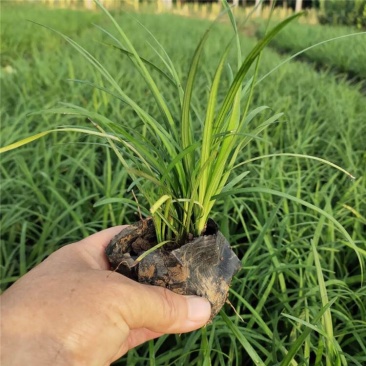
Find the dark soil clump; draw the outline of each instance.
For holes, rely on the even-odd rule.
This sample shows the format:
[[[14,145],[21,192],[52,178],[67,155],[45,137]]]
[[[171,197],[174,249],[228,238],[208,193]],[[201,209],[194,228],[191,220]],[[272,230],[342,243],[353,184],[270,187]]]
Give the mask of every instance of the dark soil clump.
[[[106,249],[106,254],[113,270],[141,283],[165,287],[176,293],[184,295],[195,295],[207,298],[212,306],[211,319],[217,314],[226,301],[228,292],[232,277],[241,267],[241,263],[222,234],[213,220],[209,220],[204,234],[178,247],[174,245],[165,245],[149,254],[139,262],[134,262],[140,255],[157,244],[154,225],[152,219],[146,219],[126,228],[113,238]]]

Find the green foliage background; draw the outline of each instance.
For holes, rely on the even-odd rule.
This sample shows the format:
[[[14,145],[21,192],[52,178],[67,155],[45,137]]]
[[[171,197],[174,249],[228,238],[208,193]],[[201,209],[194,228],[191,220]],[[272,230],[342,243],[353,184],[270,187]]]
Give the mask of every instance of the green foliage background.
[[[273,153],[297,153],[322,157],[344,167],[356,177],[355,181],[330,167],[316,161],[290,157],[277,157],[257,160],[249,163],[235,174],[250,170],[249,175],[240,183],[238,195],[219,201],[212,214],[242,260],[243,268],[234,280],[229,299],[244,322],[228,307],[203,330],[180,336],[166,336],[130,352],[117,364],[144,365],[363,365],[366,361],[366,287],[358,258],[334,223],[320,214],[321,209],[342,224],[359,248],[365,251],[366,174],[365,170],[366,100],[362,85],[302,62],[288,62],[263,80],[254,97],[256,105],[269,105],[272,113],[285,112],[285,117],[253,142],[241,157],[242,161]],[[134,206],[129,204],[131,181],[106,143],[98,138],[73,134],[54,134],[31,144],[2,155],[0,163],[1,187],[1,284],[4,289],[57,248],[106,227],[135,221],[138,217]],[[105,63],[123,88],[158,119],[160,112],[138,74],[120,53],[101,44],[106,39],[91,23],[110,27],[100,13],[46,9],[36,6],[2,5],[1,24],[1,147],[37,132],[63,125],[91,127],[89,121],[39,111],[54,107],[59,102],[70,102],[106,115],[133,128],[141,125],[137,116],[117,100],[83,84],[67,81],[73,79],[101,82],[100,77],[61,38],[25,20],[30,19],[58,29],[84,45]],[[207,21],[182,18],[170,15],[137,14],[131,15],[115,13],[144,58],[160,62],[147,43],[148,36],[135,21],[135,16],[158,37],[172,58],[183,81],[196,45],[208,25]],[[229,25],[223,24],[215,28],[205,49],[193,97],[196,123],[200,124],[212,75],[230,29]],[[284,60],[283,56],[268,48],[263,54],[259,77],[264,76]],[[157,77],[158,84],[174,108],[174,97],[164,82]],[[242,35],[243,49],[249,50],[257,40]],[[228,65],[220,97],[224,95],[230,79],[230,69]],[[136,191],[140,204],[145,204],[143,197]],[[97,203],[107,199],[109,203],[101,205]],[[345,43],[339,42],[340,53]]]
[[[323,6],[322,13],[318,16],[319,20],[321,24],[341,25],[354,26],[365,29],[366,27],[366,1],[364,0],[322,0]]]

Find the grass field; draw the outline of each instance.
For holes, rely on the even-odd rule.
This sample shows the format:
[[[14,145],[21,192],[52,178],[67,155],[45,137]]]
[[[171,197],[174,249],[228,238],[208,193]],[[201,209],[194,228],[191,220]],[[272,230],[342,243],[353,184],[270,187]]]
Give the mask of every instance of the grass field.
[[[309,25],[296,22],[285,28],[272,43],[275,48],[283,52],[288,52],[295,53],[300,52],[316,44],[328,40],[337,38],[339,39],[323,43],[302,53],[301,57],[324,69],[330,70],[347,75],[351,78],[355,78],[364,81],[366,77],[366,44],[365,42],[366,32],[350,27],[343,26],[335,27],[323,25]],[[263,23],[257,29],[258,36],[262,36],[265,31],[265,24]]]
[[[243,162],[253,159],[235,171],[235,176],[249,169],[249,174],[238,184],[237,195],[220,200],[215,207],[213,216],[243,262],[243,268],[234,279],[229,299],[244,322],[228,306],[203,330],[179,336],[165,336],[130,352],[116,364],[129,365],[361,365],[366,364],[366,284],[362,266],[366,252],[366,158],[365,147],[366,125],[366,98],[360,86],[301,62],[289,62],[273,70],[286,59],[269,48],[262,55],[259,78],[264,77],[255,93],[252,108],[262,105],[270,106],[271,113],[284,112],[284,116],[251,144],[240,158]],[[131,199],[131,181],[106,142],[100,139],[75,133],[57,133],[1,155],[1,285],[3,289],[59,247],[106,227],[138,220],[135,207],[121,202],[126,198]],[[65,125],[92,127],[87,120],[49,111],[61,102],[74,104],[100,113],[131,128],[141,125],[137,115],[120,101],[80,80],[104,85],[101,77],[58,35],[25,19],[52,27],[66,34],[84,46],[104,64],[126,92],[158,119],[160,112],[149,92],[129,60],[119,52],[102,44],[106,37],[93,23],[113,29],[101,13],[49,9],[33,6],[2,4],[1,21],[1,147],[40,131]],[[204,20],[182,18],[166,14],[122,14],[115,12],[115,16],[131,38],[142,56],[164,67],[148,43],[153,41],[136,21],[135,17],[157,36],[170,56],[184,82],[194,49],[209,23]],[[228,24],[221,24],[214,28],[206,45],[193,96],[195,123],[201,123],[208,91],[222,49],[231,31]],[[313,155],[339,165],[355,176],[355,180],[320,161],[292,156],[263,157],[280,153]],[[177,96],[172,93],[169,85],[156,74],[157,83],[174,111]],[[243,36],[240,41],[247,52],[256,40]],[[222,99],[230,80],[230,68],[226,67],[227,74],[220,91]],[[330,28],[325,37],[338,36],[338,30]],[[365,37],[360,36],[352,42],[364,43]],[[146,204],[144,198],[136,192],[140,204]]]

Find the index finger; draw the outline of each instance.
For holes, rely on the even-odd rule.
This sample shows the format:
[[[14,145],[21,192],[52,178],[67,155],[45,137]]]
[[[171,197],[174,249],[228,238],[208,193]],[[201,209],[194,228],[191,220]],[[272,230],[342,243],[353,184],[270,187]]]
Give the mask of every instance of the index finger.
[[[129,225],[120,225],[103,230],[92,235],[76,243],[72,244],[79,252],[84,258],[93,268],[100,269],[108,270],[110,267],[106,257],[105,250],[107,246],[114,236],[120,232]]]

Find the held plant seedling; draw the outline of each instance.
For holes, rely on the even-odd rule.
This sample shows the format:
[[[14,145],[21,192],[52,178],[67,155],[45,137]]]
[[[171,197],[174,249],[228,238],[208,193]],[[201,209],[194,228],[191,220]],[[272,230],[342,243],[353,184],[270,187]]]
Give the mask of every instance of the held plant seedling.
[[[106,251],[113,267],[122,273],[140,281],[165,286],[176,292],[206,296],[213,304],[213,317],[225,302],[232,275],[240,268],[240,263],[215,224],[208,218],[217,199],[234,192],[236,184],[246,177],[247,172],[243,172],[230,181],[230,175],[235,168],[241,151],[266,128],[280,118],[281,114],[273,115],[258,126],[252,127],[253,119],[269,108],[262,106],[251,109],[252,96],[261,52],[277,33],[300,14],[294,15],[278,25],[266,34],[244,58],[241,53],[239,37],[233,16],[228,5],[224,4],[234,30],[234,36],[223,51],[210,85],[206,110],[201,124],[195,122],[193,103],[193,93],[195,77],[199,71],[199,64],[210,29],[202,37],[193,55],[184,88],[174,64],[158,41],[154,38],[154,50],[165,67],[165,70],[141,57],[122,28],[105,8],[97,1],[100,7],[115,27],[117,36],[104,29],[100,28],[110,39],[111,46],[130,59],[132,64],[141,75],[161,112],[158,116],[151,115],[123,90],[120,84],[108,71],[108,65],[104,65],[85,49],[68,37],[58,32],[73,47],[97,70],[103,79],[103,85],[89,84],[117,98],[136,113],[142,122],[141,130],[111,120],[107,116],[69,104],[52,111],[86,117],[93,123],[93,128],[66,128],[43,132],[2,149],[6,151],[34,140],[54,131],[75,131],[105,138],[138,189],[149,203],[152,220],[146,219],[124,231],[113,240]],[[237,69],[222,101],[218,96],[229,53],[236,46]],[[179,103],[179,114],[168,102],[153,77],[156,73],[172,87]]]
[[[192,123],[192,98],[194,83],[203,49],[212,27],[202,37],[194,53],[184,88],[173,63],[160,43],[154,38],[156,45],[154,50],[167,68],[163,70],[140,56],[122,28],[108,11],[96,0],[99,6],[111,20],[117,30],[119,38],[104,29],[99,28],[110,37],[114,47],[130,58],[133,65],[142,76],[162,114],[154,117],[136,103],[131,96],[127,95],[105,66],[84,48],[65,35],[55,31],[87,59],[95,67],[109,87],[87,83],[119,99],[138,115],[143,124],[140,131],[113,121],[106,116],[69,104],[62,108],[51,110],[55,112],[89,117],[98,131],[79,128],[63,128],[55,131],[73,131],[100,136],[106,138],[137,187],[149,203],[158,241],[173,240],[184,243],[189,233],[198,236],[204,231],[207,220],[218,196],[224,190],[229,191],[245,174],[228,183],[229,176],[235,165],[236,159],[245,146],[271,124],[276,122],[282,114],[276,114],[252,130],[249,122],[269,107],[262,106],[250,111],[249,109],[255,84],[255,77],[243,82],[253,64],[257,65],[262,50],[279,31],[300,14],[296,14],[279,24],[262,39],[242,61],[238,32],[230,8],[224,3],[235,31],[235,35],[224,50],[211,83],[206,112],[201,128]],[[223,101],[218,101],[218,93],[220,82],[229,52],[233,46],[237,46],[237,56],[238,70],[234,76]],[[175,89],[180,107],[180,115],[176,115],[166,102],[166,98],[155,82],[151,71],[158,71],[159,78],[166,79]],[[35,140],[56,130],[52,130],[35,135],[1,149],[1,153]]]

